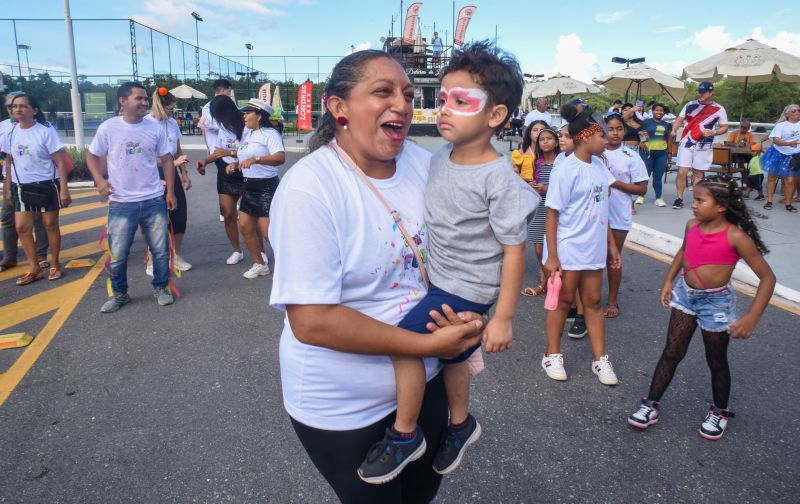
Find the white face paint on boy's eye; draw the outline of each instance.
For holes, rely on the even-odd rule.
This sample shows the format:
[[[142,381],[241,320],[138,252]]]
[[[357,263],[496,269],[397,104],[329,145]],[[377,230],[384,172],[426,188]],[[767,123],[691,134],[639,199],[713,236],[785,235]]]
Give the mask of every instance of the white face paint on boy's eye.
[[[446,110],[453,115],[464,116],[473,116],[478,114],[483,111],[488,101],[488,94],[480,88],[467,88],[455,87],[449,90],[446,88],[442,87],[438,95],[439,107],[440,112]]]

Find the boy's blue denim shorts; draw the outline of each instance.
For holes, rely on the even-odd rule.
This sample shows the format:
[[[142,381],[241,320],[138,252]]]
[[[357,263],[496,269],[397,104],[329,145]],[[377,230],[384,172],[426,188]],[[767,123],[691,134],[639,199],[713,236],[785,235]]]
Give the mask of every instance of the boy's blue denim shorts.
[[[728,331],[731,323],[735,322],[738,318],[736,310],[736,296],[729,282],[727,286],[711,289],[694,289],[688,286],[681,275],[673,287],[670,307],[677,309],[685,313],[696,317],[701,329],[710,332],[724,332]]]

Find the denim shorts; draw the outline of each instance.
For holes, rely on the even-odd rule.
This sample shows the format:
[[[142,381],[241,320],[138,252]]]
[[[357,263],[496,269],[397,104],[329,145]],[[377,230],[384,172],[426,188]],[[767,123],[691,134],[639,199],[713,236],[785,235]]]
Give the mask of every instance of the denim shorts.
[[[711,289],[694,289],[688,286],[681,275],[673,287],[670,307],[677,309],[685,313],[696,317],[699,326],[704,330],[710,332],[727,332],[731,323],[738,319],[736,311],[736,299],[734,291],[730,284],[723,287]]]

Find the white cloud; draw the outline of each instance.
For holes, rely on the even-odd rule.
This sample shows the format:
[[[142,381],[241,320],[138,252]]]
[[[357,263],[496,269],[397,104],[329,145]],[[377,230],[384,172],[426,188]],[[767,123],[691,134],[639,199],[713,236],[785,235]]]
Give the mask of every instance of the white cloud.
[[[631,11],[617,11],[610,13],[595,13],[595,21],[599,23],[615,23],[622,20],[626,17],[631,14]]]
[[[704,28],[683,40],[678,43],[678,47],[682,48],[691,45],[696,46],[705,51],[713,53],[721,51],[735,44],[732,35],[728,32],[726,27],[721,25],[712,25]]]
[[[656,33],[668,33],[672,32],[683,31],[687,29],[688,28],[684,25],[674,25],[670,26],[666,26],[659,29],[654,32]]]
[[[591,84],[591,79],[601,75],[602,73],[598,65],[598,57],[596,53],[592,52],[583,52],[582,47],[583,43],[580,37],[574,33],[564,35],[560,35],[556,50],[555,67],[545,72],[545,77],[548,78],[557,73],[570,76],[577,79]]]
[[[800,33],[795,33],[783,31],[777,33],[774,38],[770,38],[765,35],[761,27],[755,27],[750,37],[759,41],[760,42],[786,52],[796,55],[800,54]]]

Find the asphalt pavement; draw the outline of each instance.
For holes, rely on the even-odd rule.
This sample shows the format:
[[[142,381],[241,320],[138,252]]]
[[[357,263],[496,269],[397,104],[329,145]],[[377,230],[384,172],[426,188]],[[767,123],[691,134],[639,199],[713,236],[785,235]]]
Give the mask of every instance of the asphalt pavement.
[[[129,264],[132,302],[114,315],[100,315],[99,308],[107,298],[104,273],[94,281],[0,409],[0,503],[315,503],[337,501],[303,452],[282,406],[277,346],[284,316],[267,305],[272,276],[247,281],[242,276],[251,261],[228,267],[224,261],[231,251],[218,218],[213,167],[207,177],[193,176],[194,187],[189,192],[189,225],[182,256],[195,266],[176,282],[183,295],[170,307],[158,307],[143,269],[143,244],[136,242]],[[589,341],[565,339],[563,346],[569,381],[551,382],[539,366],[545,344],[542,299],[521,298],[515,323],[515,341],[512,351],[487,357],[487,371],[474,381],[472,410],[483,426],[483,438],[468,452],[462,467],[444,480],[437,502],[533,503],[542,502],[627,502],[680,503],[684,502],[795,503],[800,492],[797,457],[800,447],[800,407],[795,399],[800,385],[795,359],[800,355],[796,314],[769,306],[752,339],[732,342],[729,355],[733,377],[731,406],[737,414],[722,440],[710,443],[697,434],[712,394],[699,333],[663,400],[661,422],[644,433],[630,429],[624,420],[645,392],[664,342],[669,312],[661,308],[656,298],[668,265],[626,249],[619,318],[608,321],[608,351],[621,383],[612,388],[601,385],[591,372]],[[0,304],[7,306],[57,286],[38,281],[27,293],[8,280],[0,282]],[[50,311],[4,330],[36,333],[53,324]],[[99,237],[99,228],[65,236],[65,249]],[[23,356],[24,350],[1,350],[1,373]],[[526,274],[526,285],[532,285],[537,276],[532,260]],[[89,274],[70,269],[64,283]],[[738,295],[740,315],[752,299]],[[290,152],[286,169],[301,156]],[[86,218],[104,215],[100,207]]]

